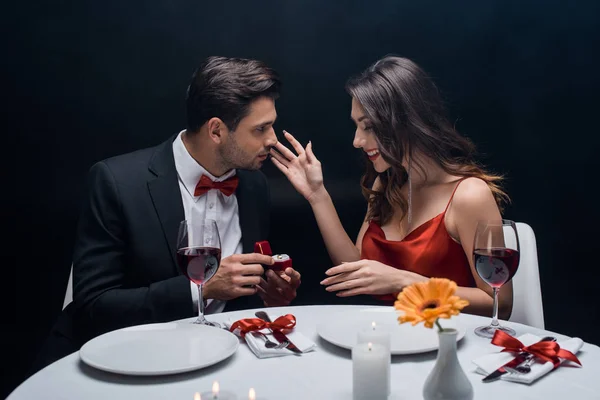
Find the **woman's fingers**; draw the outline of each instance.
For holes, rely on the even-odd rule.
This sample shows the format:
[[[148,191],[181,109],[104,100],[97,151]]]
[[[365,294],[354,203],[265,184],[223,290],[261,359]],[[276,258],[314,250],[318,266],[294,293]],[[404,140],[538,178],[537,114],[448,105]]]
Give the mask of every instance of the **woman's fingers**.
[[[278,142],[274,147],[282,156],[291,161],[297,157],[295,154],[284,145],[280,142]],[[270,150],[273,151],[273,149]]]
[[[271,149],[270,153],[272,161],[276,161],[285,168],[289,168],[290,161],[283,156],[279,153]]]
[[[318,162],[318,160],[314,154],[312,148],[312,143],[310,140],[306,148],[306,155],[307,161],[311,164],[317,162]]]
[[[295,149],[299,156],[305,153],[305,151],[302,145],[295,139],[293,135],[292,135],[288,132],[284,130],[284,135],[288,141],[293,147]]]

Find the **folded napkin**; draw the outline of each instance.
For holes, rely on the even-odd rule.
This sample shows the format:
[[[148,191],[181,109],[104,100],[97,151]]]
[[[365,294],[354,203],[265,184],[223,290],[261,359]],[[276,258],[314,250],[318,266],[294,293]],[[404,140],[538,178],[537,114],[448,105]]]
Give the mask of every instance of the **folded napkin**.
[[[477,367],[476,372],[480,374],[487,375],[514,359],[516,355],[511,352],[497,352],[499,353],[488,354],[474,359],[473,362]],[[554,367],[553,363],[544,361],[537,358],[531,365],[531,372],[524,374],[507,373],[501,376],[502,380],[510,381],[520,383],[530,384],[539,378],[551,371]],[[583,341],[579,338],[572,338],[558,343],[561,349],[565,349],[575,354],[580,350],[583,345]],[[527,347],[541,340],[541,338],[532,334],[525,334],[517,338]],[[561,363],[565,360],[562,358]],[[499,351],[503,350],[499,347]]]
[[[300,353],[295,353],[286,348],[279,349],[269,348],[265,348],[265,341],[263,337],[253,332],[248,332],[244,337],[245,340],[252,352],[260,359],[265,358],[293,355],[297,355]],[[314,351],[316,347],[315,343],[309,339],[295,328],[283,332],[294,345],[303,353]],[[269,329],[263,329],[259,331],[264,334],[273,342],[278,343],[272,333]],[[224,322],[228,330],[235,321],[231,320]],[[274,321],[277,317],[269,314],[269,318]],[[237,329],[235,333],[241,336]]]

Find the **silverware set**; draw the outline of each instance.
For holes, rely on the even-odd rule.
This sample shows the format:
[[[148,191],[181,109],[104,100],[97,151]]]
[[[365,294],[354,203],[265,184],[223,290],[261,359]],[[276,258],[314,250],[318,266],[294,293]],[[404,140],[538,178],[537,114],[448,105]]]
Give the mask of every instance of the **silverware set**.
[[[531,372],[531,366],[535,360],[535,355],[523,352],[517,355],[514,359],[500,367],[482,379],[483,382],[491,382],[500,379],[501,376],[507,373],[521,375]],[[556,337],[548,336],[541,339],[540,341],[556,341]]]
[[[531,366],[535,361],[535,355],[528,355],[526,360],[514,367],[505,367],[505,369],[508,373],[519,374],[526,374],[531,372]],[[556,338],[552,337],[546,337],[545,340],[548,341],[556,341]]]
[[[286,348],[296,353],[303,353],[290,341],[289,341],[285,335],[279,332],[271,331],[277,341],[276,343],[272,340],[265,334],[259,331],[254,331],[250,333],[255,336],[260,337],[265,341],[264,346],[269,349],[279,349]],[[257,317],[269,322],[271,322],[268,315],[264,311],[260,311],[255,313]],[[222,328],[228,331],[230,330],[227,327]]]
[[[274,337],[279,343],[275,346],[271,347],[273,342],[269,340],[269,342],[265,341],[265,347],[270,348],[275,348],[277,349],[286,348],[291,351],[301,353],[288,339],[287,336],[280,332],[279,331],[271,330]],[[268,322],[272,322],[269,316],[266,312],[262,311],[255,312],[256,317]],[[265,339],[268,339],[267,336],[261,333]]]

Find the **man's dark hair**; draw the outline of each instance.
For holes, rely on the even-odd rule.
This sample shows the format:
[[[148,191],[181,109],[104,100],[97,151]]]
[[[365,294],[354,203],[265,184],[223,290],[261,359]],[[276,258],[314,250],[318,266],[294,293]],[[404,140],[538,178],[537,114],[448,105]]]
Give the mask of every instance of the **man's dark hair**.
[[[274,99],[278,97],[281,84],[278,74],[262,62],[256,60],[210,56],[202,64],[194,73],[188,88],[186,101],[187,119],[187,131],[192,132],[197,132],[205,122],[214,117],[220,118],[231,131],[235,130],[240,121],[248,114],[250,103],[261,97],[268,97]]]

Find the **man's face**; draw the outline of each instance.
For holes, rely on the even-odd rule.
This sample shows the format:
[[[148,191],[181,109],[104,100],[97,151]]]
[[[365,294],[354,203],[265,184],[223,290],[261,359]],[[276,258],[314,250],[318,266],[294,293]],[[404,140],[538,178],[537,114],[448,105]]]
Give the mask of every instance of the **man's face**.
[[[235,131],[228,131],[227,138],[218,149],[219,154],[226,169],[240,169],[255,170],[261,168],[263,163],[269,155],[270,148],[274,146],[277,142],[277,138],[274,130],[273,125],[277,117],[275,106],[273,99],[266,97],[262,97],[257,99],[250,104],[248,115],[240,121]]]

